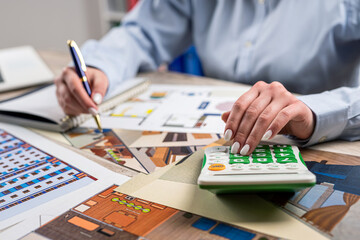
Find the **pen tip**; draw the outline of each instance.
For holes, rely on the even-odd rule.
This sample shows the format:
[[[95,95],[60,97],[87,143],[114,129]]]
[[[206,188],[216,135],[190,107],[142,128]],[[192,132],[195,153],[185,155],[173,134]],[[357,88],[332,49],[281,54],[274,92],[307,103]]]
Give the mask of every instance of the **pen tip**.
[[[101,126],[101,123],[99,114],[98,114],[94,116],[95,121],[97,125],[99,132],[103,133],[103,130]]]

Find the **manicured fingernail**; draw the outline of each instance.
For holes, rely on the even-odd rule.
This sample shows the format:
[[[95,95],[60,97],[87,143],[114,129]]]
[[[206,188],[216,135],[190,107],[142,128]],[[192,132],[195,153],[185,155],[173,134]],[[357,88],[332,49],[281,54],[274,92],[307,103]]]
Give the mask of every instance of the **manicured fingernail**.
[[[101,103],[102,101],[102,95],[99,93],[95,93],[93,96],[93,100],[97,105]]]
[[[98,111],[94,108],[89,108],[88,110],[90,114],[94,116],[98,114]]]
[[[246,155],[248,152],[250,148],[251,147],[247,144],[241,149],[240,154],[242,155]]]
[[[240,147],[240,144],[237,142],[233,143],[233,144],[231,148],[231,153],[236,154],[238,151]]]
[[[269,130],[263,135],[262,140],[268,140],[272,135],[272,131],[270,130]]]
[[[225,132],[224,136],[224,140],[227,141],[229,141],[231,139],[232,135],[233,134],[231,129],[227,129]]]

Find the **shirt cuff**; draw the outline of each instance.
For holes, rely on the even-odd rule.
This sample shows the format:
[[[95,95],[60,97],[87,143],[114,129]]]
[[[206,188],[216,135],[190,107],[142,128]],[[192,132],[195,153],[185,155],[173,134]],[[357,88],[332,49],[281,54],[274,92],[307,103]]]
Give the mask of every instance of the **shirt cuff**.
[[[338,99],[331,96],[330,92],[324,92],[320,94],[305,95],[297,98],[300,100],[310,108],[314,114],[316,123],[314,131],[312,135],[309,139],[303,140],[299,140],[299,144],[304,147],[312,145],[323,142],[332,140],[338,137],[343,131],[347,123],[347,107],[340,101]]]

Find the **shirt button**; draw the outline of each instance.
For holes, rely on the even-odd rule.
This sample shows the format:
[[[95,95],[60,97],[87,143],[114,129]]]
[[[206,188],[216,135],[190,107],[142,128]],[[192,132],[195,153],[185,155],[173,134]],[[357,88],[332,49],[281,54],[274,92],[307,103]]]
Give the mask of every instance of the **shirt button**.
[[[317,141],[320,143],[326,141],[327,137],[328,136],[324,136],[322,137]]]

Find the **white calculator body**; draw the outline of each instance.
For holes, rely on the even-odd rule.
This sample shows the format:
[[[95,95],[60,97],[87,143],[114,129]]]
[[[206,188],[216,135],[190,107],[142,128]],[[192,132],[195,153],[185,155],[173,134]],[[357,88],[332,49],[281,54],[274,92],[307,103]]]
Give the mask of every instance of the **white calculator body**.
[[[232,154],[229,146],[222,146],[210,147],[205,150],[204,158],[201,172],[198,181],[200,188],[206,189],[218,193],[265,191],[294,191],[303,188],[314,186],[316,182],[316,176],[308,170],[300,154],[299,150],[296,146],[286,145],[258,145],[250,156],[243,156],[239,154]]]

